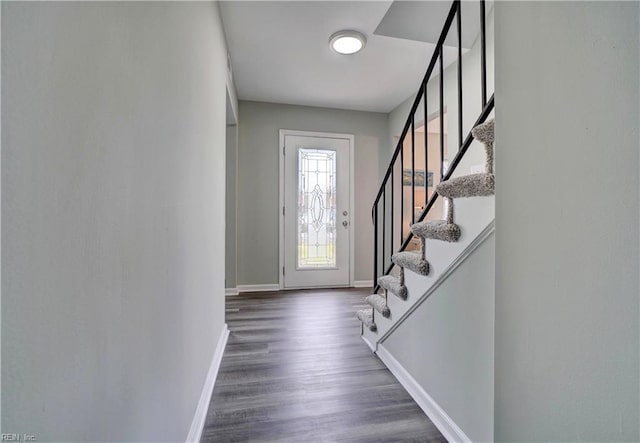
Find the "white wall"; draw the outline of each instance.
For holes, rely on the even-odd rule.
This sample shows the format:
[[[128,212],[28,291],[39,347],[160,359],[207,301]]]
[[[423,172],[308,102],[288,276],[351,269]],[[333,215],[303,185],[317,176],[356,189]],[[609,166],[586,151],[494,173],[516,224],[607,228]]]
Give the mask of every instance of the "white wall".
[[[493,441],[494,365],[494,280],[486,277],[494,274],[494,235],[492,234],[480,246],[427,300],[414,311],[382,345],[412,376],[418,383],[472,441]]]
[[[278,255],[279,251],[278,234],[280,211],[278,204],[279,182],[279,129],[285,129],[355,134],[355,217],[352,221],[355,234],[355,280],[372,280],[373,228],[371,218],[371,209],[379,184],[379,152],[385,148],[387,137],[387,114],[254,102],[240,101],[239,113],[238,180],[238,268],[237,273],[238,285],[267,284],[279,284]]]
[[[215,348],[224,325],[224,257],[225,109],[226,58],[220,17],[215,3],[40,3],[2,3],[2,374],[3,432],[33,433],[39,441],[185,441]]]
[[[225,199],[226,201],[225,218],[225,288],[236,288],[237,274],[237,213],[237,140],[238,126],[234,124],[231,126],[227,126],[226,139],[226,186]]]
[[[638,2],[496,2],[496,164],[499,172],[496,184],[496,352],[495,435],[497,441],[639,441],[639,389],[639,189],[639,25]]]

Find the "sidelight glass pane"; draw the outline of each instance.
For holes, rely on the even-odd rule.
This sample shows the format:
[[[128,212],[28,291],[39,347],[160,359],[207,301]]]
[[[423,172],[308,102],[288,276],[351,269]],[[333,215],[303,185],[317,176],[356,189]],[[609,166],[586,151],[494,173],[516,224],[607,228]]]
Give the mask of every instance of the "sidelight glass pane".
[[[298,152],[298,188],[297,233],[298,237],[297,252],[297,269],[336,267],[336,222],[337,218],[336,197],[336,151],[323,149],[308,149],[300,148]]]

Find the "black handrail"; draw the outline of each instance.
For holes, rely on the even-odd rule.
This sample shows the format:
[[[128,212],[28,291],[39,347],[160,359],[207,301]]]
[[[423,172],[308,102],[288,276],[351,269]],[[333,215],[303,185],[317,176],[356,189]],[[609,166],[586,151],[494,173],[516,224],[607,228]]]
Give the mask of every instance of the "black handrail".
[[[462,39],[461,0],[454,0],[450,8],[434,52],[419,88],[386,171],[372,208],[372,218],[374,222],[374,293],[379,289],[377,283],[379,262],[378,251],[378,206],[382,197],[382,272],[387,275],[394,266],[393,262],[386,268],[386,197],[388,183],[391,179],[391,245],[391,253],[394,254],[394,193],[395,175],[394,171],[399,156],[401,165],[400,176],[401,189],[400,194],[400,251],[405,250],[413,238],[413,234],[409,232],[405,239],[404,232],[404,143],[408,132],[411,128],[411,224],[423,221],[439,196],[435,190],[417,219],[415,215],[415,117],[421,99],[424,99],[425,151],[425,199],[428,198],[428,156],[427,125],[428,121],[427,106],[427,85],[438,62],[439,86],[440,146],[440,180],[444,181],[450,178],[473,141],[473,136],[469,133],[463,141],[462,48]],[[445,174],[444,167],[444,49],[444,42],[451,28],[454,19],[456,19],[457,48],[458,124],[458,151]],[[485,0],[480,0],[481,81],[482,111],[474,125],[482,123],[487,119],[494,106],[494,96],[487,100]]]
[[[481,29],[481,77],[482,97],[482,101],[483,107],[487,102],[487,96],[486,63],[486,35],[485,12],[485,1],[480,1],[480,11],[481,19],[480,23]]]

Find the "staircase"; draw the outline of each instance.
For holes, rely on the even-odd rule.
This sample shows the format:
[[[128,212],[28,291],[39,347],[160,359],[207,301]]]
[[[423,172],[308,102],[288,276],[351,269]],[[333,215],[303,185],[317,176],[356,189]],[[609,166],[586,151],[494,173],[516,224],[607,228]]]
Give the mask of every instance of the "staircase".
[[[361,333],[370,337],[381,332],[375,318],[380,315],[387,320],[381,337],[374,338],[376,342],[384,339],[396,328],[387,325],[403,321],[413,311],[405,308],[394,314],[390,296],[409,305],[419,304],[426,294],[411,294],[405,280],[407,271],[420,276],[429,276],[432,271],[428,258],[426,239],[446,243],[458,243],[464,228],[455,223],[454,199],[490,196],[494,194],[495,180],[493,168],[494,120],[490,118],[494,108],[494,97],[487,98],[485,0],[479,0],[480,20],[480,35],[478,44],[481,62],[478,71],[481,93],[480,112],[469,133],[463,138],[462,3],[456,0],[451,7],[425,76],[421,83],[372,208],[374,228],[374,279],[376,283],[372,294],[364,298],[370,307],[357,311],[356,316],[362,325]],[[455,20],[457,39],[457,104],[445,110],[444,99],[444,76],[445,41],[449,41],[448,35]],[[460,176],[453,176],[475,139],[485,147],[484,171]],[[427,123],[439,123],[439,155],[435,163],[439,163],[439,183],[434,185],[430,197],[426,177],[431,174],[428,167],[435,169],[434,162],[429,150],[427,128]],[[450,164],[446,165],[445,113],[451,114],[452,107],[457,114],[457,152]],[[416,126],[419,118],[422,111],[424,131],[424,184],[416,180]],[[425,204],[416,216],[416,187],[424,186]],[[438,101],[436,117],[429,120],[429,102]],[[435,210],[441,204],[444,208],[444,216],[436,217]],[[393,247],[399,226],[400,247]],[[405,207],[411,208],[411,216],[405,217]],[[397,177],[401,179],[399,194],[397,190]],[[404,191],[410,186],[409,195]],[[409,227],[405,236],[405,225]],[[409,145],[410,153],[405,152]]]
[[[420,239],[421,247],[419,252],[403,251],[393,254],[391,260],[399,269],[399,276],[386,275],[378,278],[377,283],[385,291],[384,296],[375,293],[366,297],[366,302],[372,307],[357,311],[356,316],[366,328],[373,332],[377,331],[375,320],[375,312],[379,313],[386,318],[390,318],[391,312],[387,302],[389,293],[406,301],[408,292],[405,282],[405,269],[424,276],[429,275],[429,264],[426,258],[426,238],[446,242],[457,242],[461,234],[460,227],[454,223],[454,199],[461,198],[489,196],[494,194],[495,188],[495,181],[493,169],[494,121],[493,119],[475,127],[471,132],[472,136],[484,145],[486,155],[485,172],[457,177],[441,182],[436,188],[436,192],[445,199],[446,220],[424,221],[416,223],[411,226],[411,231],[414,236]]]

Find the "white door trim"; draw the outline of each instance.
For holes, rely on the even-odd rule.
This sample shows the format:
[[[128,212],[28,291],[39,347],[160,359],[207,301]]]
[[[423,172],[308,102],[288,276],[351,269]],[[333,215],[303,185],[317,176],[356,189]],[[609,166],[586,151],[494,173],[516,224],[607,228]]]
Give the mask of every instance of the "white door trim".
[[[279,134],[278,156],[279,158],[279,204],[278,208],[279,218],[279,265],[278,269],[280,290],[284,289],[283,271],[284,263],[284,222],[283,209],[285,200],[284,179],[284,156],[285,136],[304,136],[345,139],[349,141],[349,203],[350,225],[349,270],[349,286],[354,287],[355,255],[355,237],[354,226],[355,216],[354,212],[355,202],[354,196],[355,146],[355,139],[353,134],[333,133],[280,129]]]

